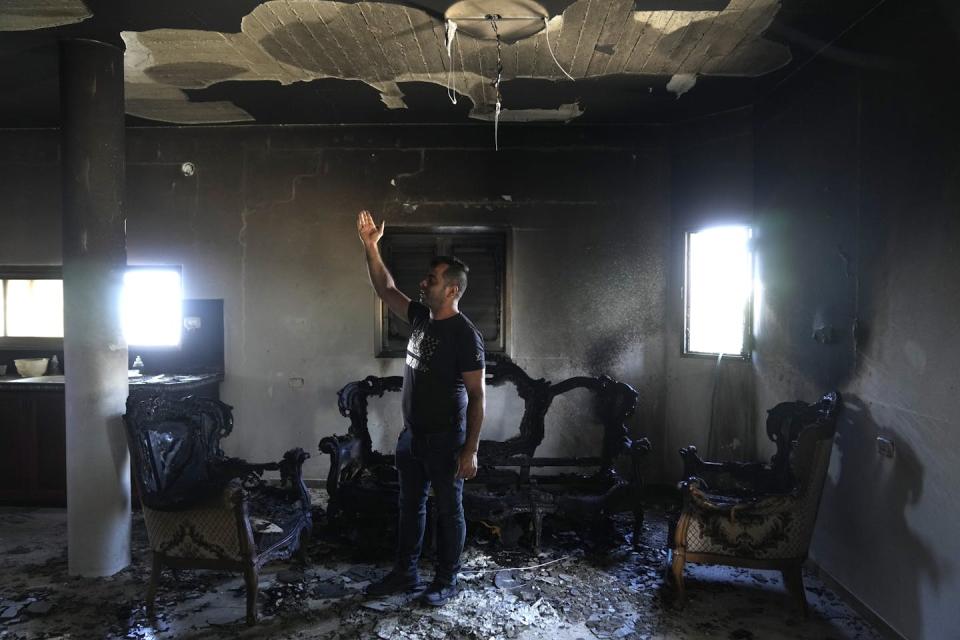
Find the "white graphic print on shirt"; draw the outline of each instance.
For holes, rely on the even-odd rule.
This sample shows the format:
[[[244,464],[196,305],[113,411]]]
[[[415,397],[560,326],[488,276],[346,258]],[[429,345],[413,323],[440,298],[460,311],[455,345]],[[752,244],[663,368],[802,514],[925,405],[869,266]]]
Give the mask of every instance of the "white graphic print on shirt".
[[[407,351],[406,364],[415,370],[423,372],[430,372],[429,364],[439,344],[439,337],[426,335],[422,328],[417,328],[412,333],[408,344]]]

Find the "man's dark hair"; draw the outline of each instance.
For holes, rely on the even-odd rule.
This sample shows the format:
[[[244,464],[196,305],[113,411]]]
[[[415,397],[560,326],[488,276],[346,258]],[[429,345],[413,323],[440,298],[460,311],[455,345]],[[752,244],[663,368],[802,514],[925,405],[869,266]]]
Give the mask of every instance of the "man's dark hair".
[[[430,266],[432,268],[442,264],[448,265],[444,275],[444,280],[447,285],[456,285],[458,289],[457,299],[459,300],[462,296],[467,288],[469,268],[466,264],[457,258],[452,256],[441,255],[436,257],[431,261]]]

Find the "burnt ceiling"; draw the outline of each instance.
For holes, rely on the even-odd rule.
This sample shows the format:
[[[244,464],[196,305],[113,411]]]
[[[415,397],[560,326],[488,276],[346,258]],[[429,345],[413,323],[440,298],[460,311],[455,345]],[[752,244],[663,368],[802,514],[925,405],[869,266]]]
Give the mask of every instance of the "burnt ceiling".
[[[6,0],[0,6],[0,127],[56,126],[59,121],[57,92],[58,38],[91,37],[124,46],[127,110],[132,124],[262,124],[456,122],[493,119],[499,109],[499,121],[659,122],[673,121],[746,105],[837,35],[870,6],[868,2],[831,3],[809,0],[472,0],[453,7],[443,0],[337,2],[330,0],[218,0],[135,3],[112,0]],[[484,20],[486,10],[499,12],[500,20]]]

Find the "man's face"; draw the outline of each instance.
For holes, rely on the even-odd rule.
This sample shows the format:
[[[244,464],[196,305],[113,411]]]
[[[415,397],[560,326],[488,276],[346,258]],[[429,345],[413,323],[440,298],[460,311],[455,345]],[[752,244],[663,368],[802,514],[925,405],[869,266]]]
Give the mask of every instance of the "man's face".
[[[444,275],[449,265],[441,263],[435,266],[431,269],[420,283],[420,299],[422,303],[435,310],[441,308],[444,304],[448,296],[452,295],[454,287],[445,283]]]

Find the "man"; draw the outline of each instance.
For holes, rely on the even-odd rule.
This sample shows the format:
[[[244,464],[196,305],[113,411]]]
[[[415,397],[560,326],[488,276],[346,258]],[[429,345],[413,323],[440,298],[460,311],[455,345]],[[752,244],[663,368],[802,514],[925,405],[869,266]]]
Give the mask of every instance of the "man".
[[[483,339],[475,325],[459,311],[459,301],[467,287],[467,266],[455,258],[443,255],[432,260],[429,271],[420,284],[420,302],[415,302],[398,290],[380,255],[377,245],[384,232],[385,222],[377,226],[369,212],[360,211],[357,229],[365,250],[369,275],[376,293],[392,312],[411,323],[412,331],[407,350],[402,392],[403,428],[397,443],[396,460],[400,481],[398,548],[395,566],[384,579],[369,586],[367,593],[373,597],[422,589],[417,568],[424,533],[427,493],[432,484],[437,514],[437,568],[434,580],[420,596],[421,602],[440,607],[456,595],[456,582],[466,530],[462,504],[463,481],[477,475],[477,454],[485,400]]]

